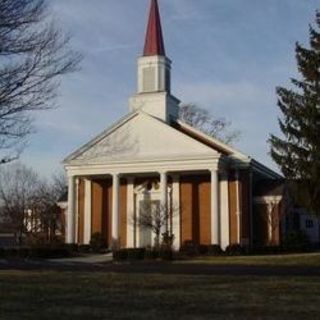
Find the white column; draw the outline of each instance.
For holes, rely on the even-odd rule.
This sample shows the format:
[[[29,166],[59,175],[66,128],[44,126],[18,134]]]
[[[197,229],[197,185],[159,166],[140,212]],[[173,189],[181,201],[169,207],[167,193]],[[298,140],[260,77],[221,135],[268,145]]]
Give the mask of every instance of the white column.
[[[181,217],[180,210],[180,181],[179,183],[180,177],[176,175],[172,177],[172,211],[173,215],[172,222],[173,226],[172,227],[172,232],[174,236],[174,245],[173,245],[175,250],[179,250],[180,248],[180,221]]]
[[[84,207],[85,205],[84,212],[84,244],[89,244],[91,239],[91,224],[92,196],[92,189],[91,180],[85,179],[85,192]]]
[[[229,194],[228,173],[226,172],[222,172],[220,182],[220,227],[221,225],[220,242],[221,248],[224,250],[230,243],[230,232],[229,228],[230,224],[229,213]]]
[[[237,225],[237,236],[238,244],[242,245],[241,244],[241,229],[242,231],[241,224],[241,204],[240,185],[240,175],[238,170],[237,169],[235,174],[236,182],[236,207]]]
[[[134,247],[134,243],[135,223],[134,218],[135,210],[134,205],[135,207],[134,198],[134,179],[133,177],[129,177],[128,179],[127,177],[127,246],[128,248],[132,248]]]
[[[211,244],[215,245],[219,245],[220,228],[219,219],[219,184],[218,171],[216,170],[212,170],[211,173]]]
[[[273,236],[273,217],[272,213],[273,213],[274,206],[272,202],[268,202],[267,204],[268,224],[268,238],[269,244],[272,244]]]
[[[112,237],[113,241],[119,241],[119,189],[120,181],[119,174],[114,174],[113,177],[112,196]]]
[[[74,243],[75,239],[75,178],[71,175],[68,179],[68,207],[66,221],[66,236],[65,234],[66,239],[66,243],[70,244]]]
[[[162,210],[168,210],[167,205],[167,173],[165,172],[161,172],[160,175],[160,191],[161,197],[160,201],[161,201]],[[168,225],[169,221],[167,221],[167,224],[162,232],[167,232],[168,230]]]
[[[79,221],[80,217],[79,212],[79,186],[80,182],[79,178],[76,178],[75,181],[75,186],[76,184],[75,191],[75,216],[74,237],[74,241],[75,243],[79,243]]]

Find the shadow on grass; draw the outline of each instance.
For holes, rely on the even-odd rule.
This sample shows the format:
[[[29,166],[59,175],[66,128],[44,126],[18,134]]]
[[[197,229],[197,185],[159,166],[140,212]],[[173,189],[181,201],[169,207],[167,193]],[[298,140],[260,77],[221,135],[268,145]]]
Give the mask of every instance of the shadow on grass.
[[[81,272],[94,272],[109,273],[132,274],[157,274],[180,275],[188,275],[241,276],[292,276],[309,277],[320,276],[320,268],[318,265],[308,266],[262,265],[216,264],[179,262],[180,263],[156,261],[158,262],[150,261],[119,263],[112,262],[108,263],[100,264],[70,263],[50,262],[42,260],[35,261],[35,260],[15,260],[10,261],[4,261],[0,262],[0,270],[42,271]]]

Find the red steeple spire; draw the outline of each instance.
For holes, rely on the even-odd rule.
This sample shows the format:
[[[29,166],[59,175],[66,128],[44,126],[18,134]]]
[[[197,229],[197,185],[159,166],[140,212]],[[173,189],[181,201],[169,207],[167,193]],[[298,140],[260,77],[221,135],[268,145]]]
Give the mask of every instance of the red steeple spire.
[[[158,55],[161,56],[165,56],[165,50],[162,32],[161,22],[158,4],[157,0],[151,0],[151,5],[148,25],[146,35],[144,50],[144,56],[154,56]]]

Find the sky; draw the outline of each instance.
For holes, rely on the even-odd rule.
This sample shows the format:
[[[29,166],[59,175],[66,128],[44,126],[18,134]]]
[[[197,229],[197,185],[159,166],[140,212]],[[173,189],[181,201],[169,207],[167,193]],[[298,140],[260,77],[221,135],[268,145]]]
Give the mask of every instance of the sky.
[[[274,169],[275,165],[270,158],[267,140],[270,133],[279,134],[277,119],[279,112],[275,90],[276,86],[289,86],[291,77],[297,77],[294,49],[296,40],[307,46],[308,40],[308,24],[314,22],[316,8],[320,9],[320,0],[159,0],[167,56],[173,61],[172,78],[173,94],[184,103],[194,103],[211,111],[213,115],[232,122],[232,128],[241,132],[240,140],[235,144],[236,148]],[[128,112],[128,98],[136,92],[137,59],[142,53],[150,0],[50,0],[52,14],[59,27],[72,35],[72,46],[84,56],[80,71],[62,78],[55,109],[33,114],[36,132],[30,137],[27,147],[21,157],[22,162],[34,168],[41,174],[48,177],[62,168],[62,160],[73,151],[98,134]]]

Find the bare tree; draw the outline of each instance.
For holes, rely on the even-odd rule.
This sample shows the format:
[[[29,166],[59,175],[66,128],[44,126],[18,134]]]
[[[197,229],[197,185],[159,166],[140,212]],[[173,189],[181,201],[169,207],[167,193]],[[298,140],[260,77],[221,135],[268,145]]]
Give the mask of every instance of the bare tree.
[[[179,208],[175,205],[170,206],[168,205],[164,205],[157,201],[151,201],[146,200],[140,207],[139,214],[134,216],[132,222],[134,225],[143,229],[151,231],[154,235],[154,247],[159,250],[161,243],[161,235],[166,243],[170,238],[173,242],[174,235],[172,231],[172,222],[173,218],[177,215]]]
[[[240,132],[235,130],[230,130],[231,123],[222,118],[215,118],[209,111],[198,106],[193,104],[186,104],[181,107],[179,116],[182,121],[197,129],[210,136],[218,139],[228,144],[232,144],[238,140],[240,136]]]
[[[57,233],[61,233],[63,230],[61,211],[57,205],[58,200],[65,188],[62,188],[63,184],[63,177],[54,179],[48,181],[40,178],[34,170],[18,163],[7,165],[2,167],[0,171],[0,218],[15,232],[17,243],[21,244],[24,236],[28,235],[31,239],[41,239],[42,241],[51,242],[56,238]]]
[[[64,226],[63,223],[63,217],[61,214],[61,210],[58,206],[57,203],[60,198],[66,190],[65,176],[61,174],[62,175],[54,175],[51,181],[43,180],[39,181],[38,187],[32,199],[32,205],[31,212],[33,213],[40,225],[40,228],[37,230],[31,230],[35,238],[40,237],[40,239],[50,243],[56,240],[58,234],[62,234]]]
[[[7,222],[7,223],[15,233],[16,239],[18,244],[21,244],[23,236],[27,231],[28,227],[27,221],[30,214],[30,209],[33,205],[33,197],[38,192],[39,178],[37,174],[32,170],[21,164],[18,163],[13,165],[2,167],[0,171],[0,201],[1,209],[0,214],[3,220]]]
[[[0,5],[0,149],[1,153],[0,162],[5,163],[17,158],[22,150],[27,136],[33,131],[32,124],[31,112],[38,110],[43,110],[53,107],[58,85],[58,77],[76,69],[82,57],[69,48],[70,37],[57,28],[50,18],[46,0],[1,0]]]

